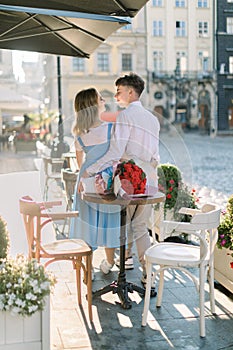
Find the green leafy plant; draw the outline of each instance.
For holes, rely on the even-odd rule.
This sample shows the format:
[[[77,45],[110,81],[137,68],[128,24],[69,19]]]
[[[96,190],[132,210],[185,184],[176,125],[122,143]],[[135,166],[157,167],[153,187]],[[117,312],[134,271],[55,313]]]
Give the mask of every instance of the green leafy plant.
[[[196,196],[196,192],[194,189],[190,190],[190,189],[182,180],[182,176],[180,170],[174,165],[168,163],[166,164],[160,164],[158,167],[158,185],[159,191],[165,193],[166,199],[164,205],[164,218],[166,218],[166,213],[168,209],[174,209],[174,219],[178,221],[186,221],[184,222],[190,221],[190,217],[183,214],[179,214],[180,207],[186,207],[195,209],[197,206],[198,199]]]
[[[0,215],[0,259],[3,259],[7,257],[9,250],[10,242],[9,237],[9,233],[7,227],[7,225],[3,218]]]
[[[18,255],[15,259],[9,258],[0,260],[0,310],[4,311],[9,311],[13,314],[18,314],[24,316],[29,316],[38,311],[43,310],[45,303],[45,297],[50,294],[51,290],[55,283],[55,279],[53,275],[45,271],[44,267],[38,263],[35,259],[29,260],[22,255]]]
[[[217,247],[220,249],[227,248],[232,251],[231,255],[233,258],[233,194],[228,200],[226,210],[223,210],[221,214],[221,219],[220,224],[218,228],[218,236]],[[233,268],[233,260],[230,264],[231,268]]]
[[[159,165],[157,170],[158,172],[158,187],[160,191],[166,194],[166,200],[164,206],[167,209],[171,209],[175,206],[178,194],[178,190],[180,186],[182,179],[180,170],[175,166],[171,164],[167,163],[168,164],[163,164]]]

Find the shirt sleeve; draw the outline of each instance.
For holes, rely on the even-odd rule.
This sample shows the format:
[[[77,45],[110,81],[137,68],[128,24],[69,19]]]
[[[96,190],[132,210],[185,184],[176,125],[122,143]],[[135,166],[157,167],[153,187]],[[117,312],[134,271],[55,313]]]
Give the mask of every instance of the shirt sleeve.
[[[123,111],[118,115],[116,123],[113,126],[113,130],[110,142],[110,146],[108,150],[103,157],[86,169],[87,173],[90,175],[97,173],[110,166],[116,161],[120,160],[125,151],[127,143],[129,139],[130,133],[130,126],[127,121],[127,117]]]

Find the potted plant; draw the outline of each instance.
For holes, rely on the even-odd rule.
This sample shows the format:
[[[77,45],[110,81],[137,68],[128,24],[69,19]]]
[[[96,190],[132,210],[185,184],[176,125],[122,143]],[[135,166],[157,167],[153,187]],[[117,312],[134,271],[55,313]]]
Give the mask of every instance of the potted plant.
[[[9,246],[10,242],[9,237],[9,232],[8,232],[6,223],[2,217],[0,215],[0,259],[3,259],[7,257],[9,250]]]
[[[22,255],[18,255],[15,259],[9,257],[5,259],[0,259],[0,311],[9,311],[13,314],[16,314],[24,316],[30,316],[36,312],[44,309],[46,297],[50,294],[51,288],[54,284],[54,278],[49,273],[45,271],[44,267],[38,263],[35,259],[29,260]]]
[[[183,182],[181,173],[178,167],[172,164],[167,163],[165,164],[160,164],[157,169],[158,177],[158,187],[159,191],[164,193],[167,196],[163,205],[163,219],[168,220],[182,221],[186,222],[190,221],[190,216],[179,213],[180,208],[183,207],[194,208],[192,209],[198,208],[197,204],[199,200],[196,196],[196,192],[195,189],[191,189]],[[153,224],[152,230],[154,229],[156,233],[159,233],[159,222],[160,220],[159,215],[152,215],[152,220]],[[155,204],[154,208],[158,213],[159,206]]]
[[[15,136],[14,141],[15,152],[26,151],[32,152],[33,151],[37,151],[37,149],[36,145],[37,139],[36,134],[35,134],[31,132],[21,132]]]
[[[36,346],[37,349],[44,350],[50,348],[50,333],[49,297],[51,290],[55,283],[55,279],[53,275],[45,271],[44,267],[35,260],[28,260],[24,255],[19,255],[15,258],[8,256],[9,238],[6,224],[2,218],[0,218],[0,240],[3,244],[0,248],[1,257],[0,262],[0,350],[4,350],[16,348],[22,348],[25,350],[30,350]]]
[[[189,221],[189,216],[179,214],[180,207],[197,208],[196,202],[198,202],[198,198],[196,198],[194,189],[190,190],[188,186],[182,181],[182,176],[179,168],[174,165],[168,163],[166,164],[162,164],[158,166],[158,187],[160,191],[166,194],[166,199],[164,205],[164,219],[167,219],[167,215],[170,210],[170,218],[176,219],[178,221]]]
[[[232,194],[228,200],[226,210],[222,211],[220,224],[218,228],[218,240],[215,249],[214,259],[214,263],[215,279],[226,288],[233,293],[233,196]]]

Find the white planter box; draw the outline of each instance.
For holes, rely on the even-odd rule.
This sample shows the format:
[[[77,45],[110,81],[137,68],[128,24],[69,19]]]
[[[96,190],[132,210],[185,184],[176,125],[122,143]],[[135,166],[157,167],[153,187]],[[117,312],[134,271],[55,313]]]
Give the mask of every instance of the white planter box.
[[[7,311],[0,311],[0,350],[50,350],[50,299],[48,296],[46,303],[44,311],[36,313],[31,316],[27,317],[19,316],[13,316]]]
[[[32,140],[30,141],[25,142],[21,141],[16,141],[14,145],[15,145],[15,150],[16,154],[18,152],[24,151],[22,152],[29,151],[27,152],[37,151],[36,142],[38,141],[34,140]]]
[[[231,255],[227,255],[228,253],[230,254],[233,252],[228,249],[222,248],[224,249],[219,249],[215,246],[214,257],[214,278],[222,285],[232,293],[233,293],[233,270],[230,266],[230,262],[233,261],[233,259]]]

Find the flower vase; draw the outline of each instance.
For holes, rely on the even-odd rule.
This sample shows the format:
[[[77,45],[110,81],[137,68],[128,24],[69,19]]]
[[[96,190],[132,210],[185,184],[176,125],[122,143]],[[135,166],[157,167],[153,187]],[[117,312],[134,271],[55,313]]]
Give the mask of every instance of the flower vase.
[[[232,258],[231,253],[232,255],[232,250],[224,248],[220,250],[216,245],[214,253],[214,278],[222,285],[232,293],[233,293],[233,270],[230,265],[230,262],[232,262]]]
[[[0,311],[0,350],[46,350],[50,349],[50,299],[47,295],[45,307],[43,311],[39,311],[30,316],[13,315],[8,311]]]

